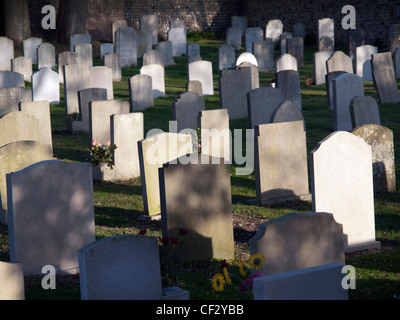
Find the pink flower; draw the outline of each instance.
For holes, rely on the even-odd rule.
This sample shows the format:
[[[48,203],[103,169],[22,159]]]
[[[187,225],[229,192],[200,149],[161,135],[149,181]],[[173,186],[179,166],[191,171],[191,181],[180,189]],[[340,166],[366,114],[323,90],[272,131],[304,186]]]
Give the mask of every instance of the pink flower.
[[[242,292],[247,292],[247,291],[252,289],[253,283],[253,279],[259,277],[265,276],[267,275],[261,272],[256,272],[258,273],[255,273],[251,276],[243,281],[244,282],[240,284],[239,289]]]
[[[95,146],[97,142],[96,140],[93,140],[91,143],[92,146]]]
[[[115,145],[115,149],[118,149],[119,147],[119,145]]]
[[[107,146],[110,146],[111,145],[110,141],[107,141],[106,145],[107,143]]]

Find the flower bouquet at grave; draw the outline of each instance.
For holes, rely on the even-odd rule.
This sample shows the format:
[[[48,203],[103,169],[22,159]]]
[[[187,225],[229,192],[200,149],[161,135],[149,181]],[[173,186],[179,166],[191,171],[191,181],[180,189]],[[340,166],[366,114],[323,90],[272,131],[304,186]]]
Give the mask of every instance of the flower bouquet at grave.
[[[233,285],[232,280],[233,276],[239,278],[240,282],[238,289],[240,292],[247,293],[252,293],[253,279],[257,277],[265,276],[266,274],[256,270],[261,270],[265,261],[264,256],[260,253],[255,253],[248,259],[247,264],[241,259],[239,273],[240,271],[241,279],[235,275],[228,272],[228,266],[226,260],[221,260],[222,273],[216,273],[213,277],[211,283],[212,288],[214,291],[221,292],[225,290],[225,286]]]
[[[91,160],[92,165],[95,166],[103,165],[104,164],[113,169],[114,165],[114,151],[120,146],[113,144],[115,145],[111,145],[109,141],[108,141],[106,145],[104,145],[99,142],[95,140],[93,140],[91,144],[91,148],[89,149]]]

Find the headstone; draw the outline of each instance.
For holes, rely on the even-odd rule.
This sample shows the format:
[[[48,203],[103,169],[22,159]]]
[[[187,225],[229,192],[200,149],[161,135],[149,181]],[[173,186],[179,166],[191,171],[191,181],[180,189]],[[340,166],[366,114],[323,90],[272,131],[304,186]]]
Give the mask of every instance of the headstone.
[[[392,24],[389,29],[389,42],[390,52],[393,54],[396,48],[399,47],[400,47],[400,24]]]
[[[297,60],[297,64],[298,68],[303,68],[304,66],[304,45],[303,38],[299,37],[296,37],[292,38],[288,38],[287,41],[287,49],[288,53],[295,57]]]
[[[326,61],[330,58],[333,53],[334,52],[326,51],[318,51],[313,54],[313,62],[314,84],[317,85],[321,85],[326,83],[326,76],[327,72],[326,65]]]
[[[292,70],[297,71],[298,69],[297,63],[297,59],[290,54],[285,54],[279,58],[276,62],[276,72],[282,71],[285,70]]]
[[[280,89],[281,93],[285,100],[290,100],[301,112],[302,108],[302,101],[300,83],[300,76],[298,71],[290,70],[284,70],[276,73],[276,88]]]
[[[22,263],[25,275],[34,274],[41,274],[42,266],[53,265],[58,273],[77,273],[79,267],[77,251],[95,240],[95,232],[92,171],[91,165],[86,163],[71,163],[54,160],[38,162],[18,172],[7,174],[7,197],[9,216],[10,254],[10,262],[18,261]]]
[[[10,71],[12,70],[12,66],[11,62],[14,57],[14,45],[13,40],[9,39],[6,37],[0,37],[0,71]]]
[[[121,67],[126,68],[137,65],[137,34],[134,28],[128,27],[121,27],[116,31],[115,38],[115,53],[119,55],[121,60]]]
[[[186,156],[180,157],[176,163],[165,163],[160,170],[160,189],[162,233],[163,237],[177,237],[180,227],[189,231],[181,245],[176,247],[176,254],[182,262],[209,259],[234,259],[234,248],[230,175],[230,165],[223,163],[222,158],[215,158],[198,153],[191,155],[195,163],[184,164]]]
[[[77,62],[82,64],[83,63],[84,63],[90,66],[88,67],[93,67],[93,51],[92,44],[83,43],[81,44],[76,44],[73,51],[77,53]]]
[[[18,111],[18,106],[20,102],[27,101],[32,101],[31,89],[22,87],[15,87],[11,88],[0,88],[0,117],[9,112],[14,111]]]
[[[291,121],[293,122],[272,123],[259,125],[255,127],[255,173],[257,201],[262,205],[270,205],[289,201],[306,200],[310,199],[308,180],[307,153],[305,128],[303,121]]]
[[[262,72],[274,72],[275,68],[274,64],[274,46],[271,39],[268,38],[263,40],[255,42],[253,47],[254,51],[254,55],[256,59],[258,66],[259,71]]]
[[[252,53],[248,52],[244,52],[239,55],[239,56],[236,60],[236,66],[239,66],[243,64],[244,63],[249,63],[253,65],[258,67],[258,62],[256,58]]]
[[[188,67],[188,81],[198,80],[202,83],[203,95],[214,95],[213,80],[213,75],[212,62],[208,61],[197,61],[189,64]]]
[[[326,83],[327,99],[329,109],[333,110],[334,104],[334,97],[333,80],[337,77],[345,73],[347,73],[343,71],[335,71],[326,74],[325,78]]]
[[[345,263],[343,226],[335,220],[333,214],[322,212],[308,212],[306,213],[290,213],[263,223],[258,226],[257,234],[249,240],[250,254],[260,253],[264,256],[265,260],[262,270],[265,274],[270,275],[312,267],[330,263]]]
[[[52,44],[48,43],[42,43],[38,48],[38,69],[40,69],[44,67],[47,67],[52,68],[56,66],[56,63],[55,48]]]
[[[200,50],[200,46],[199,43],[195,42],[193,43],[188,43],[186,47],[186,56],[189,60],[190,57],[201,56]]]
[[[41,38],[32,37],[27,39],[23,40],[23,53],[24,57],[31,58],[32,62],[32,64],[37,64],[38,62],[37,50],[39,46],[43,43],[43,39]]]
[[[1,71],[0,74],[0,88],[6,88],[21,87],[25,87],[24,76],[23,74],[17,72],[9,71]]]
[[[90,67],[86,64],[73,64],[69,65],[64,65],[64,92],[65,102],[66,114],[73,114],[79,112],[78,91],[85,89],[90,87]]]
[[[376,124],[365,124],[354,129],[351,133],[364,139],[364,141],[370,145],[372,149],[373,184],[375,193],[379,193],[396,192],[395,156],[394,149],[393,131],[383,126]]]
[[[131,110],[134,111],[142,111],[150,107],[154,107],[154,100],[152,82],[152,78],[150,75],[142,74],[137,74],[129,79],[129,87]]]
[[[163,64],[165,67],[175,65],[175,63],[173,59],[173,55],[172,42],[170,41],[160,41],[156,46],[156,50],[160,51],[163,59]]]
[[[159,19],[157,15],[155,14],[151,14],[153,15],[143,15],[140,19],[140,29],[142,30],[151,32],[152,38],[152,45],[156,45],[158,42],[158,37]]]
[[[202,85],[202,83],[200,81],[196,80],[191,80],[193,81],[188,81],[186,85],[186,91],[194,92],[198,94],[200,95],[198,96],[203,96]]]
[[[160,200],[159,177],[159,170],[163,165],[163,164],[174,160],[182,156],[192,152],[192,140],[191,135],[187,134],[170,132],[164,133],[164,132],[149,136],[138,142],[139,157],[140,165],[140,174],[141,178],[144,207],[145,214],[149,216],[154,216],[161,213]]]
[[[117,54],[113,54],[109,53],[111,54],[106,54],[104,57],[104,66],[109,67],[107,68],[111,69],[112,77],[113,81],[118,82],[122,80],[121,61],[120,56]]]
[[[92,101],[89,106],[89,123],[90,139],[91,141],[95,140],[99,142],[104,145],[106,145],[108,141],[111,141],[111,122],[110,117],[115,114],[128,114],[130,110],[130,106],[128,101],[113,99],[115,100]]]
[[[364,78],[364,81],[373,81],[372,72],[372,68],[371,63],[372,55],[378,53],[378,47],[369,45],[363,45],[355,48],[355,54],[356,74],[359,76]]]
[[[359,28],[353,29],[349,29],[348,38],[349,54],[350,58],[355,59],[356,55],[356,48],[365,45],[365,34],[363,30],[363,29]]]
[[[393,59],[395,71],[395,77],[396,79],[400,79],[400,47],[398,48],[396,48],[394,53],[393,55]]]
[[[244,39],[245,45],[245,51],[251,53],[253,53],[253,43],[264,39],[264,34],[263,30],[259,27],[249,27],[251,28],[246,28],[245,33]]]
[[[373,54],[371,62],[374,85],[378,94],[379,99],[380,103],[396,103],[400,102],[400,94],[399,94],[395,76],[392,57],[390,52],[385,52],[383,53],[379,53]]]
[[[227,28],[226,35],[226,39],[225,43],[230,45],[234,47],[236,51],[237,50],[240,50],[242,45],[242,35],[243,31],[239,28]]]
[[[247,99],[249,128],[254,130],[256,125],[265,124],[270,123],[273,112],[277,106],[285,100],[282,94],[280,89],[269,87],[260,87],[252,90],[247,93]]]
[[[335,42],[334,25],[334,19],[328,18],[318,19],[318,40],[320,46],[320,43],[321,38],[325,36],[330,38],[332,40],[333,48],[334,49]],[[322,51],[321,45],[318,51]],[[329,50],[332,51],[332,49]]]
[[[100,55],[101,59],[104,59],[104,56],[107,54],[113,54],[114,52],[114,45],[111,43],[102,43],[100,46]]]
[[[320,38],[319,43],[319,51],[327,51],[332,52],[335,50],[334,43],[334,42],[332,38],[327,36],[324,36]]]
[[[293,34],[289,32],[285,32],[280,35],[280,54],[282,55],[288,53],[287,47],[288,41],[289,38],[293,38]],[[269,39],[271,38],[267,38],[265,39]],[[271,40],[272,42],[272,39]]]
[[[161,279],[161,274],[158,243],[156,238],[140,235],[117,235],[98,240],[82,248],[78,252],[81,295],[82,300],[161,300],[162,296]]]
[[[143,66],[140,70],[140,74],[142,74],[150,76],[152,80],[152,86],[154,100],[155,99],[159,97],[165,97],[165,82],[164,77],[165,71],[163,66],[156,64],[148,64],[150,65]]]
[[[293,36],[296,37],[302,37],[305,41],[306,33],[306,29],[304,23],[298,22],[294,25],[293,30]]]
[[[276,107],[272,114],[270,122],[273,123],[285,122],[296,121],[304,121],[303,115],[302,114],[298,107],[288,100],[285,100],[280,104]]]
[[[349,73],[354,73],[353,68],[352,59],[341,51],[335,51],[331,56],[326,62],[326,67],[327,73],[333,72],[336,71],[343,71]]]
[[[157,50],[149,50],[145,52],[142,57],[142,64],[143,66],[151,64],[158,64],[164,66],[164,61],[161,52]]]
[[[171,28],[167,33],[167,40],[171,42],[172,44],[172,49],[173,57],[179,57],[185,54],[186,54],[186,48],[187,36],[185,28]]]
[[[0,300],[9,300],[7,301],[16,300],[25,300],[25,286],[24,279],[23,268],[21,263],[12,263],[0,261]]]
[[[122,19],[123,20],[120,20],[112,21],[111,28],[112,34],[112,38],[114,47],[116,47],[116,33],[118,29],[124,27],[128,27],[128,25],[127,21]]]
[[[314,267],[307,268],[281,273],[280,274],[257,277],[253,280],[253,290],[254,300],[325,300],[323,301],[332,300],[337,301],[344,300],[348,300],[348,290],[342,286],[344,264],[327,264]]]
[[[236,59],[236,53],[235,49],[232,45],[228,44],[222,44],[218,49],[218,61],[219,71],[222,70],[227,69],[231,69],[235,67]]]
[[[139,30],[137,32],[136,30],[137,40],[137,56],[140,57],[147,51],[152,49],[152,41],[153,43],[152,35],[151,31]]]
[[[73,52],[62,52],[57,55],[58,61],[58,65],[59,81],[62,85],[64,82],[64,65],[73,64],[77,64],[78,62],[78,57],[77,53]]]
[[[31,58],[22,56],[14,59],[12,59],[12,71],[15,72],[23,74],[24,78],[24,81],[29,82],[31,82],[32,73],[33,71]]]
[[[283,24],[281,20],[277,19],[272,19],[274,20],[269,20],[266,27],[266,34],[265,38],[269,38],[272,39],[272,40],[275,45],[278,41],[279,42],[281,34],[283,33]]]
[[[240,29],[242,32],[242,38],[245,34],[245,30],[247,29],[248,24],[248,20],[247,16],[231,16],[231,27],[234,28]]]
[[[70,52],[75,52],[75,45],[82,44],[91,44],[91,35],[89,34],[75,34],[71,36],[70,37]]]
[[[351,100],[350,106],[350,110],[352,123],[352,127],[355,128],[367,124],[375,124],[379,125],[381,124],[380,120],[379,109],[378,105],[376,101],[373,97],[369,96],[359,96],[361,97],[356,97]]]
[[[33,74],[32,79],[32,101],[49,101],[50,104],[57,105],[60,103],[60,94],[59,77],[58,73],[54,71],[48,67],[43,67],[38,71]]]
[[[183,20],[182,22],[179,18],[177,19],[172,19],[170,22],[170,28],[184,28],[185,26]]]
[[[328,212],[333,214],[335,221],[343,225],[343,230],[345,245],[345,252],[361,250],[372,248],[380,248],[380,243],[375,240],[375,227],[372,158],[371,147],[363,139],[345,131],[338,131],[331,134],[319,143],[311,153],[310,163],[311,167],[312,200],[313,212]]]
[[[177,99],[173,102],[172,107],[173,120],[177,122],[177,127],[178,133],[185,129],[190,129],[195,130],[198,128],[197,117],[200,110],[205,110],[205,102],[203,97],[194,92],[187,91],[179,95]]]
[[[90,87],[97,88],[103,88],[107,89],[107,99],[109,100],[113,100],[114,98],[113,82],[111,69],[105,66],[96,66],[89,69],[89,83]]]

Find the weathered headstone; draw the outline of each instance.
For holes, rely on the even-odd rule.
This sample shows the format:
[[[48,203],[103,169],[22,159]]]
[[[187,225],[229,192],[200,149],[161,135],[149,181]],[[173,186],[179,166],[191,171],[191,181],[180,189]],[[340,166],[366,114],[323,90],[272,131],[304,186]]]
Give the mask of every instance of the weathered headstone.
[[[58,63],[59,82],[62,84],[64,83],[64,65],[73,64],[79,63],[78,62],[78,57],[77,53],[73,52],[62,52],[57,55]]]
[[[25,87],[24,76],[24,75],[18,72],[8,71],[1,71],[0,74],[0,88],[6,88],[21,87]]]
[[[172,49],[173,57],[179,57],[185,54],[186,54],[186,50],[187,36],[185,28],[171,28],[167,33],[167,40],[171,42],[172,44]]]
[[[156,46],[156,50],[160,51],[163,59],[163,64],[165,67],[174,65],[175,63],[173,59],[173,55],[172,42],[170,41],[160,41]]]
[[[268,38],[263,40],[255,42],[253,47],[254,51],[254,55],[256,59],[258,66],[259,71],[262,72],[274,72],[274,47],[273,43],[271,39]]]
[[[194,92],[187,91],[179,95],[177,99],[173,102],[172,107],[173,120],[177,122],[177,127],[178,133],[185,129],[190,129],[195,130],[198,128],[197,117],[200,110],[205,110],[205,102],[203,97]]]
[[[313,64],[314,80],[314,84],[317,85],[321,85],[325,83],[326,83],[326,76],[327,72],[326,65],[326,61],[330,58],[333,53],[334,52],[326,51],[318,51],[313,54]]]
[[[250,28],[246,28],[245,33],[244,39],[245,45],[245,51],[251,53],[253,53],[253,43],[264,39],[264,33],[261,27],[251,27]]]
[[[213,75],[212,62],[203,60],[199,61],[193,62],[188,65],[188,81],[198,80],[202,83],[203,95],[214,95],[213,80]]]
[[[12,88],[0,88],[0,117],[9,112],[14,111],[18,111],[18,106],[20,102],[27,101],[32,101],[32,96],[30,88],[18,87],[14,87]]]
[[[159,17],[155,14],[151,14],[153,15],[145,15],[141,16],[140,21],[140,29],[145,31],[149,31],[151,33],[152,37],[152,45],[156,45],[158,42],[158,35],[159,21]]]
[[[158,64],[164,66],[164,61],[162,55],[160,51],[151,49],[145,52],[142,57],[142,66],[148,65],[151,64]]]
[[[287,100],[285,100],[276,107],[273,112],[270,122],[273,123],[285,122],[296,121],[304,121],[303,115],[296,105],[294,105],[291,101]]]
[[[301,112],[302,108],[302,101],[300,83],[300,76],[298,71],[290,70],[283,70],[276,73],[276,88],[280,89],[281,93],[285,100],[291,101]]]
[[[265,38],[268,38],[272,39],[273,43],[275,44],[279,42],[281,34],[283,33],[283,24],[281,20],[277,19],[272,19],[274,20],[269,20],[266,27]]]
[[[84,63],[88,65],[90,66],[88,67],[93,67],[93,51],[92,44],[84,43],[80,43],[82,44],[76,44],[74,48],[74,52],[77,53],[77,63]]]
[[[12,71],[20,73],[24,75],[24,81],[29,82],[31,82],[31,79],[33,71],[32,62],[31,58],[22,56],[14,59],[12,59]]]
[[[375,124],[379,125],[381,124],[380,120],[379,109],[378,105],[376,101],[373,97],[369,96],[359,96],[361,97],[356,97],[351,100],[350,106],[350,110],[352,123],[352,127],[355,128],[367,124]]]
[[[92,169],[90,164],[84,163],[71,163],[54,160],[38,162],[18,172],[7,174],[7,198],[9,215],[10,255],[10,262],[20,261],[23,265],[24,274],[41,274],[42,266],[53,265],[58,273],[77,273],[79,267],[77,251],[95,240]]]
[[[121,27],[116,31],[115,38],[115,53],[119,55],[121,60],[121,67],[129,68],[129,67],[137,65],[137,34],[134,28],[128,27]]]
[[[225,43],[230,45],[234,47],[236,51],[241,49],[242,41],[243,36],[242,35],[243,31],[239,28],[227,28],[226,35],[226,39]]]
[[[335,51],[331,56],[326,62],[326,67],[327,73],[338,71],[343,71],[349,73],[354,73],[352,59],[341,51]]]
[[[95,88],[105,88],[107,91],[107,99],[109,100],[113,100],[114,98],[113,82],[111,69],[105,66],[96,66],[89,69],[89,86]]]
[[[380,243],[375,240],[375,227],[372,158],[371,147],[363,139],[345,131],[338,131],[331,134],[319,143],[311,153],[310,163],[311,167],[312,203],[314,212],[328,212],[333,214],[336,221],[343,225],[343,230],[346,252],[371,248],[380,248]]]
[[[321,38],[325,36],[330,38],[332,40],[333,48],[334,49],[335,42],[334,25],[334,19],[328,18],[318,19],[318,40],[320,46],[320,43]],[[321,45],[318,51],[322,51]],[[332,49],[331,47],[330,52]]]
[[[334,102],[334,98],[333,81],[334,79],[342,74],[347,73],[343,71],[335,71],[333,72],[327,73],[325,77],[327,97],[327,100],[329,109],[333,110]]]
[[[199,96],[203,96],[202,83],[200,81],[196,80],[191,80],[193,81],[188,81],[186,84],[186,91],[196,92]]]
[[[55,49],[54,45],[53,45],[49,43],[42,43],[38,48],[38,69],[40,69],[43,67],[47,67],[52,68],[56,66],[56,60]]]
[[[38,71],[33,74],[32,79],[32,101],[49,101],[50,104],[57,105],[60,103],[60,93],[59,78],[59,74],[48,67],[43,67]]]
[[[272,123],[255,126],[255,173],[257,201],[262,205],[270,205],[283,202],[302,200],[310,200],[308,180],[307,153],[305,128],[304,127],[304,121],[291,121],[293,122]]]
[[[107,68],[111,69],[112,77],[113,81],[118,82],[122,80],[121,61],[120,56],[117,54],[113,54],[109,53],[111,54],[106,54],[104,57],[104,66],[109,67]]]
[[[148,75],[151,76],[152,81],[152,85],[153,95],[154,99],[165,96],[165,78],[164,80],[165,71],[163,66],[156,64],[148,64],[150,65],[143,66],[140,70],[140,74]]]
[[[323,36],[319,41],[319,51],[327,51],[332,52],[335,50],[334,43],[334,42],[331,37],[325,36]]]
[[[32,62],[32,64],[37,64],[38,62],[37,50],[39,46],[43,43],[43,38],[32,37],[31,38],[25,39],[23,42],[23,53],[25,57],[30,58],[31,58]]]
[[[236,59],[236,54],[235,49],[232,45],[228,44],[222,44],[218,49],[218,64],[219,70],[230,69],[231,69],[235,67]]]
[[[66,114],[71,114],[78,113],[79,111],[78,91],[85,89],[90,87],[90,67],[86,64],[71,64],[69,65],[64,65],[64,92],[65,102]]]
[[[298,69],[297,63],[297,59],[290,54],[285,54],[279,58],[276,62],[276,72],[282,71],[285,70],[292,70],[297,71]]]
[[[89,34],[75,34],[71,36],[70,37],[70,52],[75,52],[75,45],[82,44],[91,44],[91,35]]]
[[[14,57],[14,45],[13,40],[9,39],[6,37],[0,37],[0,71],[10,71],[12,70],[12,66],[11,62]]]
[[[363,45],[355,48],[355,54],[356,74],[359,76],[364,78],[364,81],[373,81],[372,72],[372,64],[371,66],[372,55],[378,53],[378,47],[369,45]]]
[[[142,74],[137,74],[130,78],[129,82],[130,102],[132,111],[141,111],[154,106],[154,100],[152,82],[152,78],[150,75]]]
[[[24,279],[23,268],[21,263],[12,263],[0,261],[0,300],[9,300],[7,301],[16,300],[25,300],[25,286]]]

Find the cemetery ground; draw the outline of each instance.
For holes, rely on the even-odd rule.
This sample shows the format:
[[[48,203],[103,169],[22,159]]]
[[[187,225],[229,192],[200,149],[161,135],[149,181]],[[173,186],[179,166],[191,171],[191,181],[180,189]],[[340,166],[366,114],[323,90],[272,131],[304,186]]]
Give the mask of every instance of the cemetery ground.
[[[354,266],[356,270],[356,290],[349,290],[349,299],[354,300],[391,300],[400,298],[400,190],[391,194],[375,194],[375,211],[376,239],[381,242],[381,249],[346,254],[346,264]],[[145,228],[147,236],[161,237],[161,221],[138,219],[144,212],[140,177],[129,181],[117,182],[94,182],[94,207],[97,239],[120,234],[136,234]],[[229,272],[241,279],[239,270],[240,261],[249,259],[249,241],[255,234],[259,224],[292,212],[312,212],[311,202],[300,201],[265,207],[259,206],[248,201],[256,197],[254,172],[246,176],[235,175],[235,168],[240,165],[232,163],[231,168],[232,201],[235,248],[235,259],[227,262]],[[306,125],[308,155],[316,145],[333,131],[333,111],[328,108],[325,85],[306,85],[306,80],[313,75],[312,55],[316,50],[316,44],[307,44],[305,48],[305,57],[304,68],[300,68],[303,114]],[[191,300],[236,300],[252,299],[251,294],[240,292],[237,288],[241,282],[232,276],[233,285],[220,292],[215,292],[211,286],[211,279],[214,274],[222,271],[221,262],[215,259],[182,264],[177,263],[173,268],[175,277],[169,277],[171,286],[176,286],[189,291]],[[179,94],[184,92],[187,80],[186,57],[174,57],[176,65],[165,68],[166,97],[155,99],[155,106],[144,111],[145,136],[150,129],[159,128],[167,132],[172,118],[172,104]],[[71,135],[67,131],[67,122],[72,118],[66,116],[64,105],[64,90],[61,84],[61,104],[51,106],[54,157],[59,160],[77,162],[89,162],[90,134]],[[25,294],[27,300],[80,300],[79,275],[63,276],[57,275],[56,290],[44,290],[41,286],[42,276],[25,277]],[[383,125],[393,130],[394,136],[397,183],[397,191],[400,186],[400,106],[396,104],[379,104],[381,121]],[[224,42],[217,40],[208,40],[196,38],[200,43],[202,59],[213,62],[214,84],[215,95],[205,97],[206,109],[219,109],[217,48]],[[140,58],[137,67],[122,69],[122,82],[114,82],[114,98],[129,101],[128,79],[139,72]],[[0,260],[9,262],[8,234],[7,227],[0,224]],[[248,129],[247,119],[230,121],[230,129]],[[270,86],[274,73],[260,73],[260,86]],[[378,99],[372,82],[365,82],[365,94]],[[103,65],[96,52],[98,46],[94,46],[94,65]],[[280,55],[277,49],[274,56]],[[246,135],[243,134],[243,147]],[[65,48],[58,48],[60,52]]]

